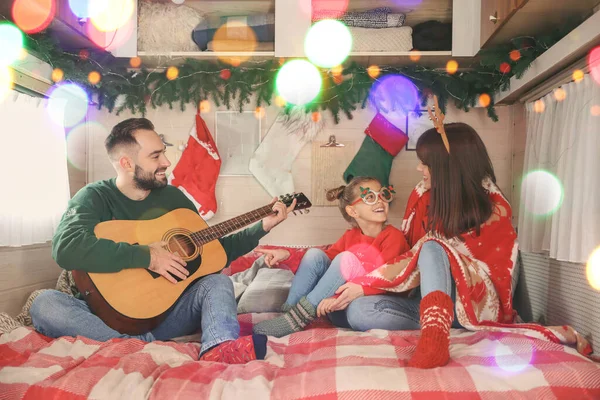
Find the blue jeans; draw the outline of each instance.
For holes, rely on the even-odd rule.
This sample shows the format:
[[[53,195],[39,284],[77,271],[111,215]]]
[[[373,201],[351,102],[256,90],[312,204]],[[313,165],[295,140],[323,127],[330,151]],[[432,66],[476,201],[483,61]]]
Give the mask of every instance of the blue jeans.
[[[343,252],[339,254],[331,261],[323,250],[313,248],[308,250],[302,259],[291,285],[286,304],[292,306],[296,305],[301,298],[305,296],[310,303],[316,307],[322,300],[333,296],[338,288],[344,284],[348,279],[352,277],[360,267],[360,262],[356,256],[349,252]]]
[[[201,353],[223,342],[238,339],[240,329],[237,317],[237,310],[232,281],[226,276],[217,274],[207,276],[194,283],[179,299],[164,321],[151,331],[144,334],[133,336],[119,333],[106,325],[100,318],[93,314],[86,302],[57,291],[47,291],[40,294],[33,302],[30,312],[35,329],[44,335],[54,338],[65,336],[82,336],[99,341],[105,341],[115,338],[136,338],[144,341],[165,340],[194,333],[202,329],[202,344]]]
[[[435,241],[429,241],[423,244],[418,261],[421,282],[420,289],[416,289],[407,297],[401,297],[397,295],[377,295],[361,297],[355,300],[344,310],[329,314],[329,319],[337,326],[352,329],[358,331],[366,331],[372,329],[397,330],[420,330],[420,300],[432,291],[442,291],[455,300],[455,285],[451,274],[449,259],[443,247]],[[453,328],[461,328],[455,316]]]

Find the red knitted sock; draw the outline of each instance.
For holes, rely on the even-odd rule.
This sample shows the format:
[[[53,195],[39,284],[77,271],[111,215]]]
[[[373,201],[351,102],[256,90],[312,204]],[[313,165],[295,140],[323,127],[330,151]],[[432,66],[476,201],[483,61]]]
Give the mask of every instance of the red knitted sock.
[[[251,335],[238,338],[239,339],[224,342],[212,348],[204,353],[200,358],[201,361],[208,361],[225,363],[230,364],[244,364],[250,361],[260,359],[264,359],[266,351],[266,336],[262,335]]]
[[[441,291],[435,291],[425,296],[421,301],[420,308],[421,330],[421,335],[415,352],[409,361],[407,366],[418,368],[433,368],[446,365],[449,360],[449,333],[454,317],[454,305],[452,299],[448,295]]]

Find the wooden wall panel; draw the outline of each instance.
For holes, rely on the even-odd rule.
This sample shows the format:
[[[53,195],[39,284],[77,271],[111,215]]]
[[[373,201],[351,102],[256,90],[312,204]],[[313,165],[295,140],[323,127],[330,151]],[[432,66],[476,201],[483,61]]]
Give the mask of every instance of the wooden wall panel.
[[[32,291],[37,289],[54,287],[61,270],[51,257],[51,252],[49,243],[42,245],[35,245],[18,248],[14,248],[4,247],[0,248],[0,311],[15,315],[19,313],[28,296]]]
[[[513,190],[513,139],[514,133],[513,106],[497,107],[499,122],[495,123],[488,118],[485,109],[478,108],[466,113],[453,109],[448,112],[449,120],[466,122],[474,127],[480,134],[487,147],[496,171],[499,186],[510,200]],[[332,243],[349,227],[335,207],[314,207],[308,215],[292,217],[264,238],[262,242],[266,244],[279,244],[314,245]],[[219,211],[208,224],[217,223],[268,203],[271,198],[252,176],[219,177],[216,190]],[[399,226],[410,191],[422,176],[416,169],[418,163],[415,151],[403,151],[394,159],[390,179],[397,189],[397,197],[391,206],[390,221]],[[95,111],[89,118],[104,125],[105,131],[98,130],[89,140],[90,168],[90,181],[114,177],[115,173],[107,159],[102,143],[108,131],[117,123],[132,116],[125,113],[118,117],[105,111]],[[176,145],[186,140],[194,120],[194,108],[189,106],[184,113],[164,107],[156,110],[150,110],[147,116],[155,125],[158,132],[164,134],[167,140]],[[327,117],[325,129],[314,140],[326,142],[331,134],[335,135],[338,142],[354,142],[354,147],[357,152],[364,137],[364,131],[375,114],[374,110],[366,109],[355,112],[352,121],[343,117],[337,126]],[[307,144],[300,152],[292,168],[296,191],[302,191],[310,197],[312,188],[311,181],[311,145]],[[269,107],[262,122],[262,136],[266,135],[278,112],[275,107]],[[215,108],[213,103],[210,112],[202,115],[214,136],[215,116],[214,111],[222,108]],[[180,155],[175,146],[168,149],[167,154],[174,165]]]

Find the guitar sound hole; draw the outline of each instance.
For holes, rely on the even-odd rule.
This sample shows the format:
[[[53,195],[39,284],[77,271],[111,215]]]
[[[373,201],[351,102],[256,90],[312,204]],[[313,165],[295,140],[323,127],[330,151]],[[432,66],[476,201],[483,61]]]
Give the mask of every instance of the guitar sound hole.
[[[200,266],[202,261],[201,251],[200,253],[194,257],[197,251],[196,245],[192,241],[190,237],[183,234],[175,234],[167,242],[167,249],[172,253],[176,253],[182,258],[183,258],[187,265],[185,267],[189,272],[190,276],[196,272]],[[161,275],[149,270],[145,270],[155,279],[161,277]],[[178,281],[181,281],[182,279],[172,274],[170,275]]]
[[[178,254],[181,258],[187,259],[193,256],[196,251],[196,247],[189,236],[178,234],[170,238],[167,245],[167,246],[171,253]]]

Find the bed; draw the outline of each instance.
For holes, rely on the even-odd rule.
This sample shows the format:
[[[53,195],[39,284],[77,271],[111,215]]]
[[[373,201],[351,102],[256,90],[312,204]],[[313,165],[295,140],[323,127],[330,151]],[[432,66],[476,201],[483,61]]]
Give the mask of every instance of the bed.
[[[451,333],[450,363],[445,367],[432,370],[419,370],[405,366],[418,341],[418,332],[372,330],[364,333],[335,328],[325,320],[319,319],[306,330],[280,339],[269,338],[266,360],[252,362],[245,365],[228,365],[197,361],[199,352],[198,335],[177,339],[173,341],[147,343],[132,339],[115,339],[108,342],[97,342],[83,337],[50,339],[27,327],[20,327],[0,336],[0,399],[90,398],[131,399],[216,399],[220,398],[277,399],[425,399],[448,398],[473,399],[596,399],[600,398],[600,364],[586,358],[571,347],[509,333],[474,332],[453,329]],[[273,313],[248,313],[238,315],[242,334],[250,334],[253,324],[277,315]],[[234,274],[249,269],[259,254],[252,253],[236,261],[223,273]],[[294,272],[305,249],[290,249],[294,255],[282,268]]]

